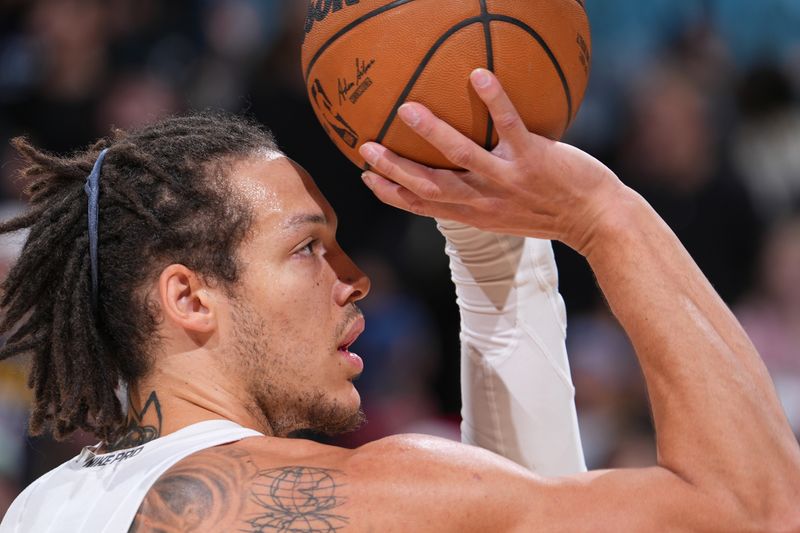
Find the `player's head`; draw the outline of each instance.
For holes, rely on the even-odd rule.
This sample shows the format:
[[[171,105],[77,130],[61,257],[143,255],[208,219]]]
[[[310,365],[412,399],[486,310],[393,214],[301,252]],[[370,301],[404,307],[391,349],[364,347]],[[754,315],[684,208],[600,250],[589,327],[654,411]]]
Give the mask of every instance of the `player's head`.
[[[262,413],[271,431],[281,437],[301,428],[332,434],[351,429],[361,423],[360,398],[352,382],[362,371],[361,359],[346,350],[363,328],[363,320],[355,302],[367,295],[370,282],[336,243],[336,215],[311,178],[297,163],[271,152],[259,152],[230,166],[227,175],[237,197],[254,211],[250,230],[238,250],[241,274],[231,293],[199,282],[193,291],[191,277],[177,264],[161,272],[161,303],[172,327],[162,329],[175,344],[172,351],[183,354],[201,343],[219,343],[218,349],[202,353],[223,356],[206,362],[205,368],[219,368],[225,377],[215,384],[229,394],[238,395],[241,402],[255,402],[250,410]],[[183,371],[180,365],[164,371]]]
[[[176,348],[211,355],[221,379],[240,380],[238,384],[269,417],[284,415],[290,430],[327,420],[336,430],[358,413],[357,396],[349,381],[357,372],[343,372],[337,344],[357,317],[353,302],[367,293],[369,283],[334,243],[334,214],[309,177],[280,153],[271,135],[253,124],[228,115],[206,114],[168,119],[134,133],[121,132],[70,158],[47,155],[20,138],[14,143],[29,163],[31,212],[0,227],[0,233],[30,227],[30,234],[21,256],[3,284],[1,333],[6,339],[0,358],[26,353],[32,354],[31,384],[34,388],[35,402],[30,425],[32,433],[40,433],[49,423],[58,438],[80,427],[110,440],[122,429],[124,421],[115,391],[120,380],[133,384],[151,374]],[[97,304],[93,306],[85,182],[102,149],[108,149],[100,174],[98,279]],[[293,244],[290,261],[281,263],[278,247],[305,232],[308,236]],[[318,242],[305,250],[308,237]],[[320,295],[327,289],[328,302]]]

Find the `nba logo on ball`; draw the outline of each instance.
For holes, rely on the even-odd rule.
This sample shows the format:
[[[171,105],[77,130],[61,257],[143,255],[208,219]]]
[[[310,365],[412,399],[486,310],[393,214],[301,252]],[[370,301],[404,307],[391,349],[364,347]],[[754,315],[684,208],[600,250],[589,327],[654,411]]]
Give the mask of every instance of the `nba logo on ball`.
[[[452,164],[397,118],[397,109],[407,101],[420,102],[479,144],[491,150],[499,140],[487,110],[469,84],[469,74],[480,66],[496,73],[530,130],[553,139],[561,138],[575,118],[587,86],[591,62],[591,35],[583,0],[309,0],[302,62],[309,98],[319,121],[338,148],[361,169],[366,165],[356,150],[365,141],[378,141],[399,154],[433,167],[452,168]]]

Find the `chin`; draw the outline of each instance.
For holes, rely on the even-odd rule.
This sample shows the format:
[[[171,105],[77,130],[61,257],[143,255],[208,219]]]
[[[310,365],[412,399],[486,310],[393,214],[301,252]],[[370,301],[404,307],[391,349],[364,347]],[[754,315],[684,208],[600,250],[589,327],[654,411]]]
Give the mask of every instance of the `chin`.
[[[362,403],[360,394],[354,384],[348,383],[344,394],[340,394],[332,397],[329,404],[330,410],[328,415],[331,420],[336,420],[332,427],[336,430],[323,432],[328,435],[334,435],[353,431],[359,428],[364,422],[364,415],[362,409]]]
[[[350,382],[349,385],[350,390],[349,392],[349,396],[346,401],[347,404],[353,406],[357,410],[361,408],[361,399],[359,391],[354,383]]]
[[[343,411],[336,413],[336,418],[329,416],[324,420],[318,420],[308,425],[308,427],[300,431],[333,437],[339,435],[352,432],[357,430],[367,421],[364,413],[360,408],[350,411]]]
[[[353,384],[347,383],[347,392],[333,395],[316,394],[313,402],[307,405],[307,410],[302,417],[303,423],[293,428],[291,433],[302,432],[308,432],[330,436],[338,435],[354,431],[362,426],[365,421],[365,416],[361,408],[361,397]]]

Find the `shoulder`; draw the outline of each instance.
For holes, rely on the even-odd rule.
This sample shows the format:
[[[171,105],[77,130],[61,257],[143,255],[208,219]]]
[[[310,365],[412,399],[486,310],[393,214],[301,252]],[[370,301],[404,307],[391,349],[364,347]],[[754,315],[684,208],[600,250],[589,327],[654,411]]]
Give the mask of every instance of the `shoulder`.
[[[241,504],[240,494],[243,486],[247,484],[255,467],[247,452],[233,445],[224,445],[199,452],[178,462],[163,474],[149,490],[137,513],[130,531],[173,531],[204,530],[209,527],[225,525],[235,518]]]
[[[4,515],[0,516],[0,532],[13,531],[18,531],[22,530],[22,526],[28,524],[30,519],[36,519],[29,514],[24,512],[26,508],[40,508],[50,503],[47,492],[49,486],[48,482],[52,477],[56,471],[64,467],[64,464],[40,477],[27,486],[11,503]]]
[[[340,458],[350,452],[307,441],[256,437],[200,451],[180,461],[163,474],[150,489],[139,509],[129,531],[139,532],[160,531],[186,531],[269,530],[273,523],[290,524],[295,521],[310,520],[327,532],[329,526],[342,527],[344,518],[333,511],[346,503],[340,486],[344,484]],[[308,499],[304,505],[298,506],[299,497]]]
[[[484,449],[436,437],[409,434],[389,437],[369,444],[355,450],[349,461],[348,471],[358,475],[363,500],[375,508],[394,507],[400,511],[393,519],[393,523],[404,525],[399,530],[421,530],[421,524],[430,525],[432,531],[508,531],[517,530],[528,514],[540,480],[528,470],[506,459]]]
[[[506,529],[491,508],[508,507],[508,499],[518,488],[508,479],[523,480],[527,471],[486,451],[438,438],[416,435],[404,435],[383,439],[354,450],[342,449],[299,440],[255,438],[206,450],[181,461],[164,474],[151,489],[140,508],[131,531],[184,530],[267,530],[275,524],[312,524],[318,529],[284,528],[291,531],[334,530],[348,526],[355,530],[385,530],[399,527],[419,531],[465,531],[484,526],[500,531]]]
[[[441,473],[452,471],[457,474],[479,473],[483,471],[500,472],[513,472],[519,476],[533,478],[533,474],[528,470],[507,459],[482,448],[428,435],[406,434],[388,437],[365,445],[354,451],[350,461],[354,463],[366,461],[373,465],[384,463],[393,468],[406,469],[414,465]]]

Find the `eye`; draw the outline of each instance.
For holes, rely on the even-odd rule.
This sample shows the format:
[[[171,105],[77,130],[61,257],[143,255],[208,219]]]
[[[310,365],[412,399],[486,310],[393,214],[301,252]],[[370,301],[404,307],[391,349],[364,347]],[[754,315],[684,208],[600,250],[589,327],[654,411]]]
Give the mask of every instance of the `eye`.
[[[311,240],[303,247],[298,249],[295,253],[302,256],[309,256],[314,255],[315,250],[318,244],[318,240]]]

